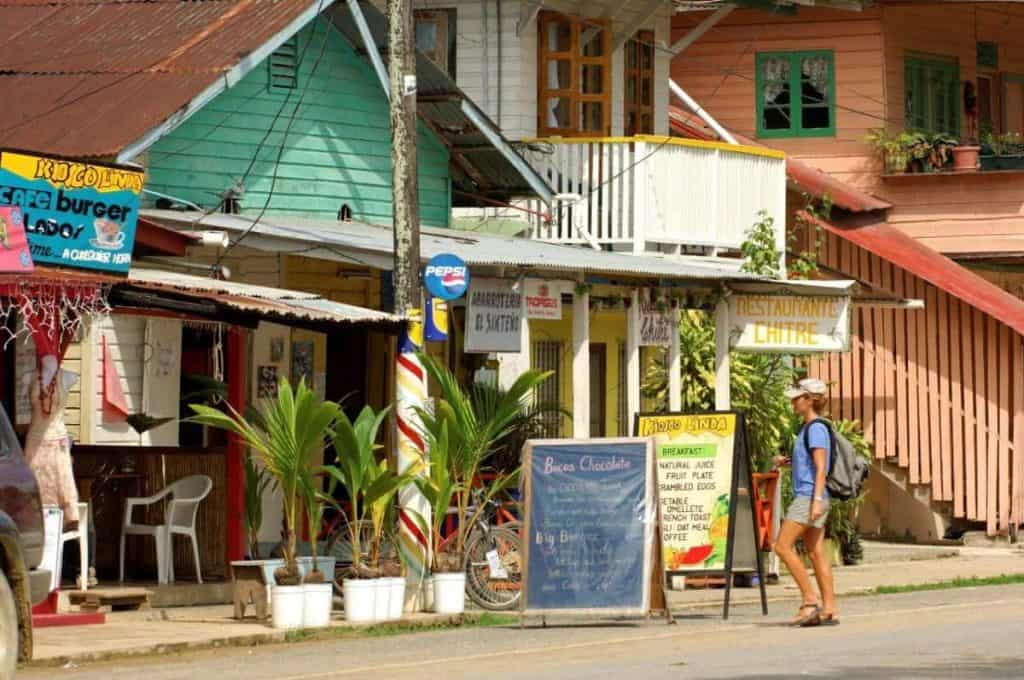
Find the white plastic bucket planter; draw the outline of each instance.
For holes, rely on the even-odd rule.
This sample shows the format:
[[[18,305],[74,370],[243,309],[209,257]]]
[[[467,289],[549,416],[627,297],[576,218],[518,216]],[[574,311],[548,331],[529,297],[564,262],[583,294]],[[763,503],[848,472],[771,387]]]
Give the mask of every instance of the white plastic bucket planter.
[[[401,619],[403,613],[405,596],[406,582],[404,577],[394,577],[385,580],[390,581],[390,596],[387,620],[397,620]]]
[[[369,623],[374,621],[377,586],[377,579],[345,579],[343,585],[345,620],[352,623]]]
[[[331,583],[315,584],[304,584],[304,599],[303,626],[309,628],[320,628],[327,627],[330,622],[333,600],[333,589]]]
[[[465,600],[465,572],[456,573],[436,573],[432,575],[434,598],[434,611],[439,614],[460,614],[464,612]]]
[[[378,622],[387,621],[390,610],[390,599],[391,587],[390,578],[375,578],[376,586],[374,621]]]
[[[272,624],[275,629],[294,629],[302,627],[304,615],[305,586],[277,586],[272,587],[271,601],[272,611]]]

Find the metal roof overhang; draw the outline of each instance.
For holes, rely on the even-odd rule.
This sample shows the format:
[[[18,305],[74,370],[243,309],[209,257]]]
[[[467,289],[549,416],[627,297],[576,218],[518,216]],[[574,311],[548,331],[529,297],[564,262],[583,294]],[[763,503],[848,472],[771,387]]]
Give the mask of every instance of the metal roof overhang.
[[[173,272],[134,266],[127,278],[113,285],[110,296],[113,304],[139,308],[154,307],[217,320],[229,320],[240,325],[253,326],[262,319],[323,331],[338,327],[361,326],[397,333],[405,322],[400,316],[331,301],[310,293],[225,281]]]
[[[617,282],[638,285],[694,285],[709,288],[724,285],[734,291],[764,294],[776,293],[825,296],[850,296],[855,304],[910,307],[919,306],[919,302],[892,297],[851,280],[774,280],[739,271],[742,261],[737,259],[697,257],[658,257],[599,251],[495,234],[458,231],[449,229],[422,229],[421,234],[421,258],[425,261],[436,254],[453,253],[473,267],[524,272],[556,279],[613,279]],[[391,228],[354,222],[333,222],[296,218],[266,217],[254,224],[251,218],[234,215],[145,210],[145,217],[182,229],[213,228],[235,233],[248,233],[244,242],[247,247],[277,253],[296,253],[308,257],[385,270],[391,270],[393,254],[393,233]]]
[[[803,217],[834,234],[906,270],[1007,325],[1019,334],[1024,335],[1024,300],[1019,299],[959,264],[882,221],[849,220],[841,225],[817,218],[803,212]]]

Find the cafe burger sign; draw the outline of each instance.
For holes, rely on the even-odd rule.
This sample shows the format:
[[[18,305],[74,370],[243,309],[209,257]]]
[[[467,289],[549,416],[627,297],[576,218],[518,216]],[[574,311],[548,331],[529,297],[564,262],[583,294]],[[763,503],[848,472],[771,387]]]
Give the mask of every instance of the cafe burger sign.
[[[527,318],[536,319],[553,319],[557,320],[562,318],[561,285],[557,282],[550,282],[541,280],[527,279],[525,283],[525,304]]]

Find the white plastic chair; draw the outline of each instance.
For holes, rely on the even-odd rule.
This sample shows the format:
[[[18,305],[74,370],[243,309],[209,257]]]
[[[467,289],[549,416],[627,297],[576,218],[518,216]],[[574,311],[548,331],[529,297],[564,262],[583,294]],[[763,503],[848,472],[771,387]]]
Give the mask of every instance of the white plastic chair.
[[[78,527],[71,531],[63,531],[60,536],[59,558],[58,563],[63,559],[63,547],[66,542],[74,540],[79,540],[80,566],[80,589],[84,591],[88,590],[89,572],[89,566],[88,541],[90,521],[90,505],[86,502],[79,502],[78,506],[80,519]]]
[[[159,584],[165,584],[174,580],[173,555],[173,536],[177,534],[191,538],[198,583],[202,583],[198,545],[195,524],[199,504],[212,490],[213,483],[210,477],[203,475],[193,475],[174,482],[153,496],[142,498],[126,498],[125,509],[120,542],[120,582],[124,581],[125,538],[129,535],[149,535],[155,537]],[[159,525],[136,524],[132,522],[132,512],[135,507],[145,507],[161,501],[168,496],[172,497],[166,506],[164,523]]]

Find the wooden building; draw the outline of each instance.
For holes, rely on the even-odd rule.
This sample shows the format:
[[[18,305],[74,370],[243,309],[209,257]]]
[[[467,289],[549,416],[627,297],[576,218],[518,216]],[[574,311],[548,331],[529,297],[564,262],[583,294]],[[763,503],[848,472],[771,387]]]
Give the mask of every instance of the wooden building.
[[[906,130],[945,133],[967,142],[981,131],[1017,134],[1024,124],[1022,89],[1024,8],[1011,3],[882,2],[819,8],[802,7],[786,15],[744,8],[676,14],[672,39],[700,34],[672,63],[671,77],[725,127],[747,142],[786,151],[791,232],[799,238],[794,249],[814,249],[820,239],[819,262],[834,271],[926,302],[924,312],[861,310],[854,316],[855,350],[812,362],[813,369],[831,383],[835,415],[860,420],[874,444],[883,475],[876,480],[861,520],[870,531],[926,539],[939,538],[952,521],[962,526],[982,524],[990,535],[1015,531],[1024,518],[1024,308],[1019,299],[1024,273],[1024,174],[1013,170],[917,173],[887,172],[881,157],[864,138],[879,127],[894,135]],[[806,204],[806,194],[834,201],[833,213],[810,229],[794,215]],[[678,112],[674,130],[688,136],[708,136],[696,117]]]

